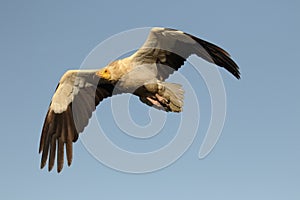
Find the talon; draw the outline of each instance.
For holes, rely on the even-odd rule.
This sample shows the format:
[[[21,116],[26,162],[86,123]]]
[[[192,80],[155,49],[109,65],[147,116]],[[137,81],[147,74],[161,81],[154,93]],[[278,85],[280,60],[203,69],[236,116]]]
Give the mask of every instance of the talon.
[[[161,104],[157,101],[149,97],[147,97],[147,100],[151,102],[152,104],[157,106],[161,106]]]
[[[167,110],[160,102],[155,100],[150,97],[146,97],[147,100],[152,103],[152,106],[160,110],[164,110],[167,111]]]
[[[164,104],[168,104],[169,102],[169,100],[157,94],[155,94],[155,96],[159,102],[163,103]]]

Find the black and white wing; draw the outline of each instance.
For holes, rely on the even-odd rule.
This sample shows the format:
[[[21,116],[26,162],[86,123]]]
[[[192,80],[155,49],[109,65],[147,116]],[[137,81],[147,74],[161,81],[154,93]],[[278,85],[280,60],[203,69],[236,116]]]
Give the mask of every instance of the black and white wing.
[[[71,165],[72,159],[72,143],[77,141],[79,132],[80,134],[87,125],[90,117],[98,104],[105,98],[111,96],[113,91],[114,86],[108,83],[102,83],[100,77],[95,76],[96,70],[70,70],[64,74],[60,81],[52,98],[44,123],[40,140],[39,152],[42,153],[41,164],[41,169],[45,166],[48,158],[48,171],[52,170],[55,161],[56,153],[57,155],[57,171],[59,172],[63,169],[64,155],[64,148],[65,148],[67,157],[68,165]]]
[[[156,63],[158,67],[158,79],[165,80],[171,74],[178,69],[183,65],[185,61],[190,55],[195,54],[200,57],[209,62],[217,65],[226,69],[238,79],[240,78],[239,68],[235,62],[231,59],[229,53],[217,46],[213,44],[186,33],[174,29],[164,28],[152,28],[145,43],[136,53],[131,56],[132,60],[139,65],[149,63]]]

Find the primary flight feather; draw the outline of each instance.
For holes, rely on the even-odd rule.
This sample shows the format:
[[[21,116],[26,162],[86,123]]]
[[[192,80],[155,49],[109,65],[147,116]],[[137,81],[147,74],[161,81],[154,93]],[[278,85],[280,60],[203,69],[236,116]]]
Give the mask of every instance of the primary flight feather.
[[[42,153],[41,162],[41,169],[45,166],[48,159],[48,171],[52,170],[55,162],[55,156],[57,159],[57,171],[60,172],[63,167],[65,150],[68,164],[71,165],[72,159],[72,144],[77,141],[79,133],[83,132],[92,114],[96,107],[102,100],[115,94],[126,93],[131,93],[139,97],[142,102],[150,106],[169,112],[181,112],[183,105],[183,90],[180,84],[164,82],[173,72],[179,69],[190,55],[195,54],[207,61],[224,68],[239,80],[240,76],[239,68],[226,51],[219,47],[213,44],[186,33],[174,29],[164,28],[152,28],[143,46],[132,55],[126,58],[114,61],[102,69],[92,70],[68,70],[62,77],[52,98],[44,123],[40,140],[39,152]]]

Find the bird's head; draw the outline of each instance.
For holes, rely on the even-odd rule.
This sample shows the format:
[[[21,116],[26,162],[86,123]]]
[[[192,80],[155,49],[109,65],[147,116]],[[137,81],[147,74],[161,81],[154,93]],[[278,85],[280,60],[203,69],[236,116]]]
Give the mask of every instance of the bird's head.
[[[105,68],[101,69],[98,71],[96,73],[97,76],[106,80],[110,80],[111,78],[111,73],[109,69],[108,70],[106,66]]]
[[[96,72],[96,75],[101,78],[106,80],[112,83],[116,82],[123,76],[126,71],[126,70],[123,69],[124,67],[118,63],[120,62],[118,60],[110,63],[110,64]]]

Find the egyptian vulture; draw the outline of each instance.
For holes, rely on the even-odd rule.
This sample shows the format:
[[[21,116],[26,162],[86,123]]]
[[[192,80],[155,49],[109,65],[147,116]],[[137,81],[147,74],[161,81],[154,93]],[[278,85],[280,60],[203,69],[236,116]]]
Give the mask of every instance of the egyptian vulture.
[[[174,29],[164,28],[152,28],[144,45],[132,55],[123,59],[117,60],[112,62],[100,70],[71,70],[66,72],[61,78],[54,94],[44,121],[40,140],[39,153],[42,153],[41,160],[41,168],[44,168],[48,159],[48,171],[52,170],[55,160],[57,156],[57,172],[62,171],[64,160],[64,151],[66,151],[66,155],[68,166],[70,166],[72,161],[72,143],[77,141],[79,133],[83,132],[84,128],[88,125],[88,121],[96,107],[102,100],[115,94],[126,93],[131,93],[139,97],[142,102],[150,106],[169,112],[181,112],[183,105],[183,90],[180,84],[164,82],[173,72],[179,69],[190,55],[194,54],[209,62],[226,69],[234,76],[238,79],[240,78],[239,68],[226,51],[219,47],[213,44],[186,33]]]

